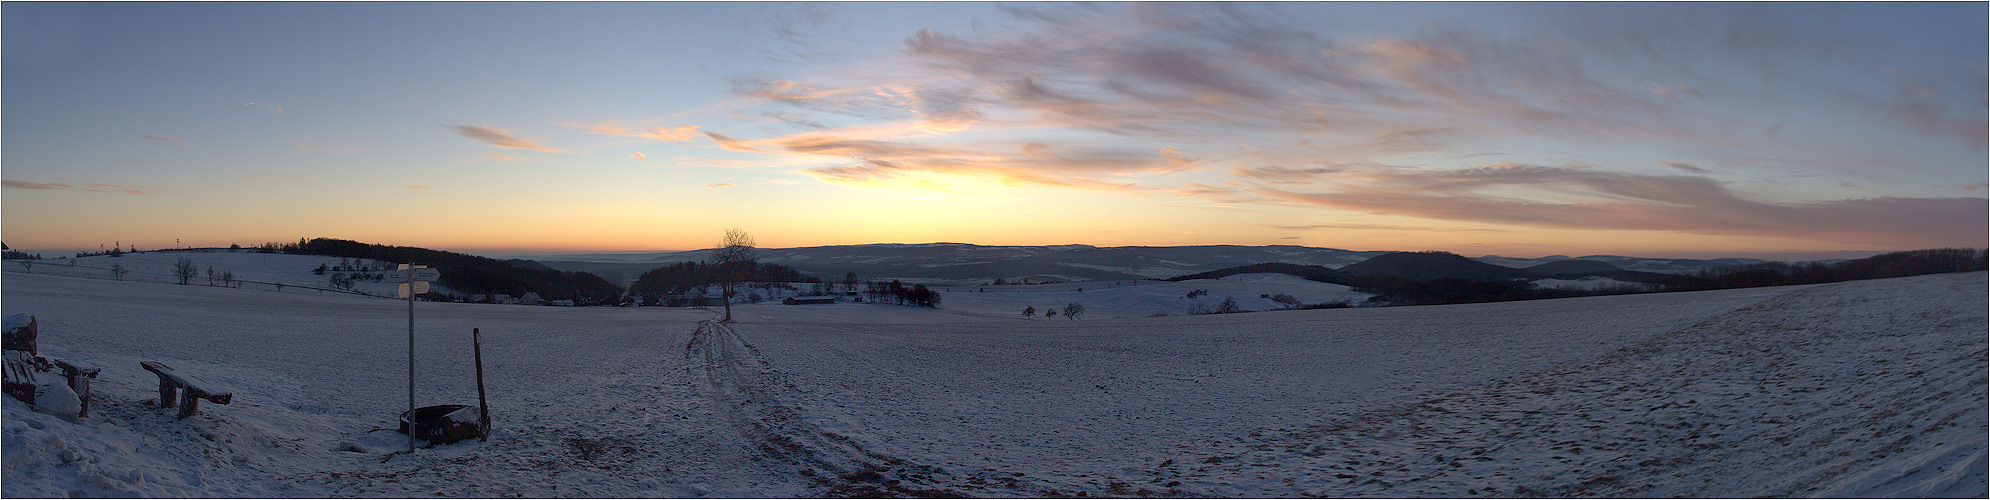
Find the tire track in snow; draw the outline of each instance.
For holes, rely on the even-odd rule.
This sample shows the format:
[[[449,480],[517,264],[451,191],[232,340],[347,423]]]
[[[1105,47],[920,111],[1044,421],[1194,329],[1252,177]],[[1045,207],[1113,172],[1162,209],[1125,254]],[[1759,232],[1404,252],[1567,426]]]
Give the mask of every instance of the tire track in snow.
[[[823,489],[822,496],[849,497],[902,496],[936,498],[965,496],[950,486],[957,478],[943,470],[867,451],[851,438],[817,429],[797,410],[782,403],[780,395],[794,388],[777,377],[756,349],[743,341],[731,327],[716,321],[702,321],[685,347],[689,369],[702,372],[703,393],[715,402],[725,418],[755,446],[761,457],[799,467],[796,473],[813,478],[814,486]]]

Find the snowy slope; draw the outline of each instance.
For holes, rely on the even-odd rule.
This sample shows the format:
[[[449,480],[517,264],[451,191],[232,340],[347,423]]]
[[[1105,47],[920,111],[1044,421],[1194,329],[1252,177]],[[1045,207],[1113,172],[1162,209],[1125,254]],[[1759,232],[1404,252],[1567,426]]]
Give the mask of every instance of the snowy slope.
[[[1241,309],[1248,311],[1270,311],[1287,307],[1262,295],[1290,295],[1304,304],[1345,301],[1355,304],[1365,301],[1371,294],[1351,291],[1347,286],[1312,281],[1284,274],[1241,274],[1218,279],[1171,282],[1138,281],[1065,283],[1045,285],[1019,285],[972,287],[940,287],[943,309],[966,315],[1020,318],[1025,308],[1034,308],[1041,319],[1045,310],[1077,303],[1086,307],[1081,318],[1097,319],[1187,315],[1217,311],[1223,300],[1234,298]],[[1188,296],[1199,290],[1205,293]]]
[[[307,288],[333,289],[329,282],[333,272],[320,275],[312,273],[319,266],[336,267],[347,261],[355,265],[369,265],[377,269],[393,269],[397,264],[366,259],[343,259],[338,257],[265,253],[243,250],[208,249],[193,251],[127,253],[117,257],[104,255],[76,258],[43,259],[34,261],[31,268],[24,268],[19,261],[7,261],[5,271],[45,275],[112,279],[112,266],[121,266],[128,271],[125,280],[158,283],[178,283],[173,267],[180,258],[190,259],[200,272],[191,284],[207,286],[210,282],[205,271],[231,272],[237,280],[244,281],[241,288],[274,291],[280,283],[286,291],[300,293],[318,293]],[[398,284],[360,280],[353,285],[356,291],[382,296],[394,296]]]
[[[992,496],[1183,494],[1225,496],[1985,496],[1985,273],[1794,287],[1449,306],[1301,311],[1205,316],[1022,320],[992,298],[982,306],[949,292],[945,310],[860,304],[735,306],[736,325],[713,325],[711,311],[661,308],[539,308],[417,303],[419,405],[475,402],[468,331],[480,327],[495,423],[493,438],[398,454],[406,438],[387,429],[406,402],[407,303],[377,298],[50,276],[38,265],[29,275],[9,266],[0,286],[0,312],[38,316],[43,354],[103,366],[91,415],[72,423],[5,401],[0,496],[770,497],[874,494]],[[238,391],[233,405],[207,405],[186,421],[150,404],[156,384],[140,360],[157,360]],[[1244,279],[1245,293],[1273,285]]]

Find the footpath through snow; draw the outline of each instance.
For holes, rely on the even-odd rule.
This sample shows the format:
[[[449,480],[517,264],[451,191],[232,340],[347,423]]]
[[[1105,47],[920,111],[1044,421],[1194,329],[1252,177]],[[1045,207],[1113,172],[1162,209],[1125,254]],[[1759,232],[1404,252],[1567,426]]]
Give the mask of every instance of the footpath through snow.
[[[1025,321],[892,306],[735,306],[739,324],[718,325],[702,310],[418,304],[421,405],[472,402],[467,331],[482,327],[494,422],[493,437],[400,454],[405,438],[389,429],[405,403],[406,303],[335,294],[306,294],[13,274],[5,275],[4,311],[40,317],[43,354],[104,366],[90,415],[71,423],[4,398],[4,497],[118,496],[133,497],[764,497],[869,495],[1086,496],[1986,496],[1987,275],[1974,273],[1795,287],[1432,307],[1297,311],[1190,317]],[[155,382],[140,360],[155,360],[236,389],[236,400],[182,421],[151,405]]]

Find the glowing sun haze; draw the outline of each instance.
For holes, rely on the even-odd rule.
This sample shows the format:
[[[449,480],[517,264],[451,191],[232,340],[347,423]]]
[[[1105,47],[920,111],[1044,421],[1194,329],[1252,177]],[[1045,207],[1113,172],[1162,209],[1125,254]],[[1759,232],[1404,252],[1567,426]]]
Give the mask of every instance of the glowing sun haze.
[[[1096,3],[7,3],[4,8],[4,199],[5,241],[21,249],[91,249],[116,241],[148,248],[262,243],[318,236],[476,252],[677,250],[712,247],[726,228],[745,228],[764,247],[949,241],[997,245],[1290,244],[1364,250],[1448,250],[1471,255],[1771,256],[1985,245],[1990,236],[1986,158],[1986,16],[1985,3]]]

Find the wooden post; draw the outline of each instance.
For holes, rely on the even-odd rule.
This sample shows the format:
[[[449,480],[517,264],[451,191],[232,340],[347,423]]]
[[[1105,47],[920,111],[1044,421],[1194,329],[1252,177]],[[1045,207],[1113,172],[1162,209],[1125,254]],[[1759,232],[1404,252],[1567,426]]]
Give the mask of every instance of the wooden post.
[[[159,407],[173,407],[176,403],[176,398],[177,386],[170,380],[161,375],[159,382]]]
[[[404,286],[408,287],[408,405],[407,420],[408,452],[412,453],[415,449],[415,436],[417,432],[417,425],[415,395],[416,387],[414,313],[414,300],[412,271],[413,265],[401,265],[409,273]]]
[[[179,411],[177,418],[183,419],[191,416],[195,414],[198,406],[198,402],[201,398],[196,396],[192,389],[188,389],[186,394],[181,399]]]
[[[480,441],[487,441],[490,424],[490,409],[487,404],[483,372],[483,365],[481,359],[480,330],[473,327],[473,351],[475,363],[477,387],[479,392],[480,423]]]

